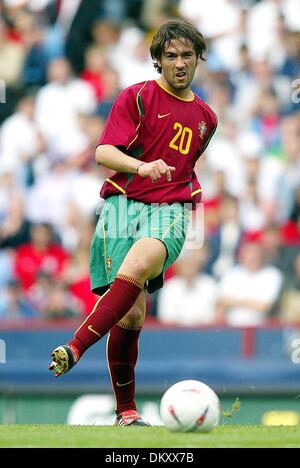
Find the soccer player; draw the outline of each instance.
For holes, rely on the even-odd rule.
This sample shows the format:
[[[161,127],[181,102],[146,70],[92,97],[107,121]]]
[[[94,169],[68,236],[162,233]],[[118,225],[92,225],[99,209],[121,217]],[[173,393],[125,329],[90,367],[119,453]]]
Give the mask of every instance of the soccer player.
[[[202,35],[191,24],[181,20],[174,20],[166,23],[155,33],[150,50],[154,65],[161,76],[156,80],[139,83],[123,90],[115,102],[96,150],[96,162],[114,170],[115,174],[104,183],[100,195],[106,200],[97,225],[91,248],[90,274],[92,290],[101,296],[90,315],[76,332],[73,340],[53,351],[50,370],[59,376],[69,371],[79,360],[87,349],[108,333],[107,350],[108,364],[116,400],[116,424],[121,426],[136,425],[149,425],[140,417],[135,404],[135,370],[138,354],[138,341],[146,313],[146,289],[150,294],[162,287],[165,270],[178,258],[184,243],[188,226],[189,210],[185,204],[195,207],[201,199],[201,188],[194,171],[195,163],[206,148],[217,126],[217,119],[211,108],[192,92],[191,85],[199,61],[204,59],[203,55],[206,45]]]

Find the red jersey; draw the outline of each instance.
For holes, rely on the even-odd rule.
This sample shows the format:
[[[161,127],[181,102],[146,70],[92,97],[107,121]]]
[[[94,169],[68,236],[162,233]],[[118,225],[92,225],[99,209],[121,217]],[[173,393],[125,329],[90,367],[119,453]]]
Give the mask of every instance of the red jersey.
[[[206,148],[217,127],[217,117],[207,104],[195,95],[192,99],[186,100],[178,97],[167,90],[157,81],[152,80],[140,83],[129,87],[121,92],[114,104],[99,142],[99,145],[109,144],[118,147],[128,155],[145,162],[151,162],[161,158],[170,166],[177,168],[172,174],[172,181],[168,182],[164,175],[154,184],[149,177],[143,178],[138,175],[122,173],[116,173],[104,183],[100,194],[105,199],[116,194],[123,194],[129,198],[146,203],[173,203],[178,202],[195,204],[201,200],[201,188],[194,170],[195,163]]]

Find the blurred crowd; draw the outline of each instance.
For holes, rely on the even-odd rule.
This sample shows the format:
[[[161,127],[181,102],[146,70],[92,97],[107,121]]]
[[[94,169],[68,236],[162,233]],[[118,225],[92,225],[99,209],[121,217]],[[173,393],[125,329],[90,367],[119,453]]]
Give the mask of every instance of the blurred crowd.
[[[141,81],[158,77],[149,55],[149,45],[154,31],[165,21],[174,17],[183,17],[193,22],[204,35],[208,43],[207,61],[199,67],[193,85],[194,92],[207,101],[218,115],[219,127],[208,149],[198,162],[196,170],[203,189],[205,213],[205,243],[183,251],[179,259],[168,272],[164,289],[149,299],[149,312],[163,322],[185,325],[210,324],[218,320],[233,326],[262,325],[270,317],[278,317],[284,322],[300,322],[300,0],[126,0],[1,0],[0,5],[0,319],[24,317],[68,317],[88,314],[97,298],[89,291],[89,249],[100,206],[99,189],[110,172],[94,163],[94,151],[113,102],[122,88]]]

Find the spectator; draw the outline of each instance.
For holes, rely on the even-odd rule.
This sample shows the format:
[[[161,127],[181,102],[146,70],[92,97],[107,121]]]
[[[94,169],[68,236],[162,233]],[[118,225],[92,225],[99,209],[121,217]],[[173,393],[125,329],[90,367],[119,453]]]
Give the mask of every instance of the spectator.
[[[13,251],[6,249],[0,249],[0,296],[1,296],[4,288],[13,278]]]
[[[250,179],[247,183],[246,191],[240,199],[240,220],[242,229],[246,234],[251,236],[252,234],[261,232],[267,222],[267,218],[264,209],[263,205],[259,198],[257,191],[257,183],[256,179]]]
[[[277,219],[282,223],[287,221],[290,217],[292,212],[297,190],[299,186],[300,176],[300,123],[297,114],[293,116],[287,117],[282,121],[282,149],[284,160],[284,164],[277,179],[273,196],[278,199],[278,210]]]
[[[138,28],[129,28],[127,31],[123,32],[122,41],[122,46],[124,50],[123,56],[120,62],[115,64],[120,76],[120,82],[121,88],[123,88],[145,80],[158,79],[158,74],[154,69],[152,61],[149,54],[149,47],[144,35]]]
[[[29,302],[36,311],[38,311],[41,317],[45,316],[48,305],[53,288],[53,283],[55,280],[51,274],[41,271],[37,273],[35,282],[32,285],[26,292],[26,296]]]
[[[0,302],[0,319],[5,319],[33,318],[37,316],[36,312],[25,298],[22,293],[21,284],[17,281],[11,280],[6,287],[3,295],[1,295]]]
[[[157,22],[163,17],[168,4],[168,0],[143,0],[138,2],[142,7],[141,16],[141,20],[144,26],[148,29],[156,29]],[[135,3],[137,2],[132,2]]]
[[[89,171],[96,168],[95,163],[95,148],[97,147],[99,139],[99,135],[102,131],[105,123],[103,119],[97,115],[92,116],[80,115],[79,122],[80,128],[84,135],[86,139],[86,147],[82,151],[75,154],[71,162],[72,166],[84,172]]]
[[[2,80],[6,83],[6,86],[13,88],[17,88],[21,86],[21,81],[22,69],[24,61],[25,53],[24,49],[22,45],[15,42],[8,38],[8,33],[7,28],[2,17],[0,17],[0,76]]]
[[[222,125],[223,118],[228,119],[229,110],[231,106],[232,92],[232,88],[227,76],[223,77],[214,79],[209,84],[207,91],[208,95],[208,100],[210,104],[220,119]],[[229,122],[229,127],[226,128],[230,131],[234,130],[233,129],[233,125],[230,126],[231,122]]]
[[[86,147],[87,141],[79,126],[78,117],[79,114],[92,114],[96,108],[96,102],[93,92],[88,84],[81,80],[72,77],[69,61],[63,59],[56,59],[49,64],[48,73],[49,83],[39,91],[37,96],[36,111],[36,123],[44,138],[48,146],[48,154],[51,159],[71,159],[74,154],[76,154]]]
[[[35,283],[39,272],[44,272],[49,274],[58,279],[63,277],[69,258],[69,254],[65,251],[54,241],[52,228],[46,224],[39,224],[31,227],[31,242],[18,247],[16,252],[15,267],[15,272],[17,277],[20,281],[23,289],[27,290]]]
[[[237,146],[242,162],[244,173],[245,180],[257,180],[259,172],[260,166],[260,160],[261,154],[263,150],[263,142],[261,136],[253,131],[244,131],[239,134],[237,141]]]
[[[0,124],[7,118],[10,116],[13,111],[22,91],[22,85],[21,78],[25,52],[23,46],[9,37],[9,32],[1,15],[0,16],[0,93]]]
[[[67,0],[51,0],[54,5],[55,14],[52,22],[56,21],[62,28],[66,37],[69,32],[75,17],[77,14],[82,0],[75,0],[71,2]]]
[[[293,276],[286,283],[283,292],[281,304],[281,312],[280,316],[284,322],[288,322],[291,323],[296,322],[300,323],[300,255],[299,250],[294,263]]]
[[[247,39],[251,56],[256,58],[265,59],[269,56],[276,44],[279,52],[280,52],[278,45],[280,44],[280,40],[278,28],[278,23],[282,13],[281,6],[281,0],[265,0],[261,1],[251,8],[247,23]]]
[[[262,90],[252,111],[253,118],[252,121],[252,126],[261,137],[265,148],[271,151],[277,149],[279,145],[280,125],[280,115],[279,111],[280,107],[277,95],[274,90],[270,89],[271,90]]]
[[[238,67],[238,51],[242,38],[240,32],[241,20],[241,10],[237,3],[230,0],[216,0],[206,3],[205,7],[199,2],[192,0],[181,0],[179,3],[179,10],[182,16],[195,24],[207,39],[211,40],[211,52],[216,58],[221,67],[225,67],[230,69]]]
[[[296,79],[300,76],[300,31],[291,31],[287,33],[286,42],[286,52],[287,54],[283,65],[280,71],[281,74],[289,77],[291,80]]]
[[[213,323],[215,319],[215,305],[217,289],[216,283],[214,279],[203,272],[206,263],[208,258],[208,251],[206,246],[195,250],[184,251],[183,254],[176,264],[175,272],[178,275],[167,281],[164,288],[160,293],[158,303],[158,318],[161,322],[187,326]]]
[[[284,0],[282,7],[283,7],[283,14],[288,28],[292,31],[299,31],[300,29],[300,6],[298,0]]]
[[[220,222],[218,228],[210,237],[209,244],[210,244],[211,254],[209,262],[209,271],[211,271],[216,278],[220,278],[234,266],[236,255],[242,234],[239,221],[239,204],[237,199],[229,195],[228,195],[221,201],[220,212]]]
[[[120,46],[121,30],[120,26],[116,23],[110,20],[97,20],[92,24],[91,29],[92,41],[95,45],[104,49],[107,53],[107,57],[115,63],[117,62],[116,56],[117,56]]]
[[[60,235],[64,246],[72,250],[77,246],[80,227],[94,217],[99,200],[99,184],[101,184],[101,180],[105,180],[106,173],[104,172],[94,164],[86,167],[85,171],[80,171],[70,170],[70,165],[63,161],[58,161],[50,167],[52,170],[44,176],[40,178],[36,184],[30,189],[28,196],[27,211],[28,217],[32,223],[46,222],[53,225]],[[49,199],[49,193],[53,194]],[[46,205],[48,210],[43,209]],[[81,162],[77,159],[77,163]]]
[[[58,281],[54,281],[48,297],[48,300],[45,306],[44,314],[44,318],[51,319],[57,319],[70,318],[78,316],[82,313],[82,305],[70,292],[67,287],[64,283]]]
[[[91,166],[85,173],[81,173],[74,182],[71,195],[71,200],[67,206],[67,210],[64,217],[64,224],[60,224],[59,229],[63,245],[69,250],[76,251],[81,242],[81,238],[85,231],[89,232],[88,226],[90,226],[92,220],[94,220],[97,209],[101,200],[99,196],[99,182],[106,180],[96,166]]]
[[[281,109],[284,108],[290,104],[290,81],[281,76],[281,77],[274,73],[272,67],[267,60],[251,59],[250,73],[242,77],[235,84],[235,94],[233,106],[233,110],[239,121],[241,123],[247,128],[250,124],[253,114],[256,110],[257,104],[262,93],[270,91],[275,92]]]
[[[225,191],[234,196],[238,196],[244,191],[245,183],[244,170],[236,142],[237,138],[237,132],[238,128],[236,122],[228,118],[224,118],[222,123],[221,134],[217,134],[214,140],[207,151],[207,161],[214,171],[223,171],[225,178]],[[223,158],[220,158],[220,154],[222,154]]]
[[[132,0],[128,1],[122,0],[102,0],[101,16],[102,16],[106,19],[112,20],[121,23],[123,22],[126,16],[126,12],[128,4],[132,3]]]
[[[263,251],[259,244],[251,243],[245,243],[241,248],[239,255],[239,264],[236,266],[223,277],[219,286],[218,301],[218,315],[226,321],[230,326],[258,326],[264,324],[268,315],[271,313],[272,307],[279,296],[282,285],[283,278],[279,270],[274,267],[264,265],[263,260]]]
[[[107,66],[103,74],[104,88],[104,93],[102,101],[99,104],[97,108],[97,115],[105,119],[106,120],[112,108],[114,102],[120,91],[119,75],[116,71]]]
[[[23,97],[20,101],[14,114],[5,121],[0,130],[0,164],[1,161],[11,167],[18,179],[21,185],[25,185],[29,184],[32,174],[32,168],[36,157],[41,153],[44,148],[44,144],[40,134],[39,134],[34,121],[35,105],[35,100],[31,97]],[[18,134],[18,138],[14,137]]]
[[[90,250],[94,228],[94,224],[88,224],[90,225],[85,225],[81,231],[81,236],[80,241],[73,255],[65,275],[65,280],[69,286],[69,289],[73,295],[75,297],[81,302],[84,307],[84,312],[87,316],[93,308],[97,300],[97,296],[93,294],[90,290],[89,264]]]
[[[296,198],[289,221],[283,226],[282,231],[284,243],[287,245],[300,247],[300,186],[296,193]]]
[[[293,265],[295,257],[297,253],[297,247],[284,245],[283,243],[282,228],[277,224],[272,223],[267,225],[262,233],[261,241],[261,245],[264,253],[266,264],[271,265],[279,269],[283,274],[286,280],[290,278],[293,273]]]
[[[10,166],[3,162],[0,162],[0,248],[9,247],[13,248],[28,240],[29,236],[29,224],[25,218],[24,207],[24,203],[25,193],[23,189],[18,186],[16,179],[14,175],[14,171]]]
[[[20,33],[24,47],[26,52],[22,76],[22,82],[27,88],[35,90],[36,88],[44,85],[46,81],[47,60],[48,60],[46,48],[44,44],[46,39],[45,35],[46,31],[39,22],[37,16],[31,13],[25,12],[17,16],[16,26]]]
[[[45,175],[41,176],[28,192],[27,209],[28,219],[33,223],[41,223],[45,222],[54,226],[59,229],[64,225],[71,197],[74,182],[78,174],[74,170],[70,170],[70,165],[64,160],[57,160],[52,163],[49,170]],[[51,192],[51,197],[48,196]]]
[[[84,52],[89,44],[91,43],[91,27],[93,23],[99,16],[101,12],[100,9],[103,0],[71,0],[62,0],[58,20],[63,22],[66,30],[68,31],[66,35],[66,54],[72,65],[72,66],[76,73],[80,73],[83,69],[84,63]]]
[[[91,86],[98,104],[101,102],[104,96],[105,92],[105,84],[103,75],[106,68],[107,67],[106,58],[103,48],[93,45],[88,48],[85,54],[85,66],[83,71],[81,74],[81,79],[87,82]]]

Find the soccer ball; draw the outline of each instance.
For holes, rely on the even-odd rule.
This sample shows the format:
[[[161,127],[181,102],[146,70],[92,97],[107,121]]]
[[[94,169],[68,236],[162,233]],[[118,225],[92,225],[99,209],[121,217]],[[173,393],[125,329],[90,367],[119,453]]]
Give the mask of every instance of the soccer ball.
[[[163,423],[170,431],[189,432],[210,432],[214,427],[218,425],[220,417],[220,403],[218,398],[214,391],[208,386],[200,381],[192,380],[185,380],[177,383],[172,386],[166,391],[161,400],[160,411],[161,418]]]

